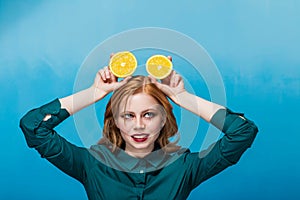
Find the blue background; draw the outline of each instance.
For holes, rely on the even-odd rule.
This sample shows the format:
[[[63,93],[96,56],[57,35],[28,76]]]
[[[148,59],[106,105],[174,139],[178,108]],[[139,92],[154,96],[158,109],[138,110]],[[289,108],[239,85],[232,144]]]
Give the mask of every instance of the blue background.
[[[1,132],[0,137],[0,178],[0,199],[86,199],[86,195],[82,186],[73,179],[65,175],[39,156],[35,150],[29,149],[18,126],[19,120],[28,110],[41,105],[55,98],[71,94],[77,71],[85,58],[94,47],[109,37],[125,30],[144,27],[160,27],[172,29],[183,33],[194,39],[206,49],[220,70],[226,88],[227,106],[237,111],[245,112],[247,116],[255,121],[260,130],[259,134],[251,149],[246,152],[238,164],[205,182],[192,192],[189,199],[300,199],[300,155],[298,146],[300,135],[297,125],[299,124],[300,76],[300,25],[300,1],[296,0],[234,0],[224,1],[216,0],[161,1],[157,0],[145,1],[132,0],[122,1],[83,1],[76,0],[68,1],[0,0],[0,108],[1,112],[0,119]],[[63,136],[77,145],[82,145],[71,117],[57,129]]]

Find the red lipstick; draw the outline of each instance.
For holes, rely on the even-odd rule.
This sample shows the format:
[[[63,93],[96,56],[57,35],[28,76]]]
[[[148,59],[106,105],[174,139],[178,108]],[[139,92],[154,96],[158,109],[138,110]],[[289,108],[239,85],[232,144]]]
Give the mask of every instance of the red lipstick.
[[[149,135],[147,134],[135,134],[131,136],[132,138],[135,142],[140,142],[138,143],[144,142],[148,139]]]

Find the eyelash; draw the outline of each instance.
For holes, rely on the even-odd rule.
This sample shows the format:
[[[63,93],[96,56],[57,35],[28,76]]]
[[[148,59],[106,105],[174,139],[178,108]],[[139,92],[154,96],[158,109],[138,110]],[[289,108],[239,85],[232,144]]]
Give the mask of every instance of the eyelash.
[[[130,119],[134,117],[134,115],[127,113],[120,116],[125,119]]]
[[[143,114],[143,117],[147,119],[151,119],[156,116],[155,113],[151,112],[147,112]],[[123,114],[120,116],[126,120],[133,119],[135,116],[133,114],[129,113],[124,113],[126,114]],[[147,116],[148,115],[150,116]]]
[[[148,112],[144,114],[145,119],[146,118],[151,118],[150,119],[156,116],[155,115],[153,112]],[[150,115],[147,117],[146,116],[146,115]]]

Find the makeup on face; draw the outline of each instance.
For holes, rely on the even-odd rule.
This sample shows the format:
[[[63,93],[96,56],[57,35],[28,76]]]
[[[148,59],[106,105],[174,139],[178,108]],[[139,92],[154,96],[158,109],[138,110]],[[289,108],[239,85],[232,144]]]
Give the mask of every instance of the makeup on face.
[[[118,121],[118,123],[127,134],[131,136],[137,136],[134,138],[142,138],[142,136],[147,137],[147,135],[149,135],[154,132],[159,132],[162,127],[157,125],[161,124],[162,118],[161,112],[157,109],[155,108],[151,108],[141,111],[142,112],[137,112],[128,110],[121,113],[119,114],[120,118]]]
[[[158,104],[156,100],[152,96],[143,93],[139,93],[131,96],[128,100],[124,111],[124,107],[122,105],[116,120],[118,127],[125,142],[125,149],[130,149],[131,152],[144,150],[148,152],[151,151],[151,147],[153,149],[155,141],[156,141],[162,128],[162,124],[165,120],[162,110],[162,106]]]

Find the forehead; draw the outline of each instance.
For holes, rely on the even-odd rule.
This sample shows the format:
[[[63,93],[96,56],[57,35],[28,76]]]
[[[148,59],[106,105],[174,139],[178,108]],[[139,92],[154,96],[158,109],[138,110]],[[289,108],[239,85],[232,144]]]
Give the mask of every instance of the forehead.
[[[143,93],[140,93],[129,96],[127,100],[126,98],[121,101],[119,109],[121,111],[127,111],[140,112],[149,109],[160,109],[157,107],[161,107],[161,106],[155,98],[150,95]]]

